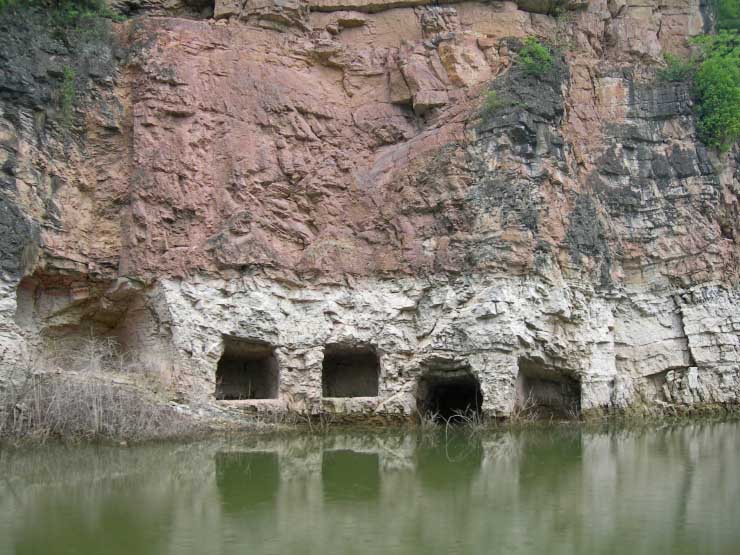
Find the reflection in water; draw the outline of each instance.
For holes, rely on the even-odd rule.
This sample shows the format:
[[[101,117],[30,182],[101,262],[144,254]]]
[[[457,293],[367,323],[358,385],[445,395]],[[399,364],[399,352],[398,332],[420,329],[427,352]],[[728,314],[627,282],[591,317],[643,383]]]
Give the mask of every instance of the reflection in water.
[[[324,498],[326,502],[339,501],[364,501],[377,498],[380,492],[380,476],[379,457],[377,453],[365,453],[348,450],[332,450],[323,452],[322,465],[322,481]]]
[[[216,482],[225,512],[234,514],[250,510],[265,510],[261,505],[275,500],[280,480],[279,476],[278,455],[274,452],[220,452],[215,454]]]
[[[740,422],[666,427],[660,430],[584,432],[577,428],[468,435],[345,434],[142,447],[128,449],[87,447],[0,451],[0,554],[27,553],[262,554],[488,553],[609,554],[735,554],[740,552]]]
[[[518,470],[518,480],[521,496],[534,499],[545,499],[560,492],[573,490],[573,483],[578,481],[581,470],[582,449],[581,444],[581,433],[577,431],[563,431],[557,434],[544,434],[536,432],[520,433],[517,438],[520,448]]]
[[[416,470],[419,481],[425,488],[443,490],[460,490],[465,491],[472,483],[480,471],[483,458],[483,451],[480,438],[456,434],[446,438],[441,437],[421,442],[415,452]]]
[[[0,452],[0,553],[31,554],[157,554],[166,551],[167,538],[158,532],[169,529],[174,517],[172,499],[156,486],[142,488],[141,484],[148,480],[134,464],[118,466],[109,448],[80,447],[75,449],[50,449],[48,453],[40,450],[30,453],[28,460],[22,453]]]
[[[56,553],[75,553],[86,554],[103,553],[127,555],[134,553],[140,554],[161,553],[164,546],[163,540],[153,530],[166,529],[172,516],[165,505],[154,508],[146,506],[146,499],[136,495],[130,496],[124,491],[120,491],[121,497],[128,497],[122,504],[114,496],[99,503],[95,515],[91,514],[84,508],[85,502],[78,495],[58,496],[40,502],[36,507],[37,518],[20,524],[14,552],[20,555],[32,555]]]

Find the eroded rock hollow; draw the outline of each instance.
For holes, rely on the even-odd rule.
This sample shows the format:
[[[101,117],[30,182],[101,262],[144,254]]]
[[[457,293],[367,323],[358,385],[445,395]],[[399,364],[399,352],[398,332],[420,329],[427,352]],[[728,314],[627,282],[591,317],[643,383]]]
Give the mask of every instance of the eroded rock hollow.
[[[508,416],[528,402],[599,413],[644,406],[730,404],[740,400],[740,292],[738,288],[740,148],[718,155],[698,141],[689,86],[656,78],[665,54],[687,55],[688,39],[713,25],[707,7],[700,0],[429,2],[425,0],[243,0],[187,1],[129,0],[110,4],[129,16],[70,46],[31,16],[22,25],[5,17],[0,25],[0,382],[51,350],[70,349],[90,338],[112,338],[146,370],[166,376],[168,395],[185,403],[237,403],[257,411],[414,416],[421,407],[459,397],[487,416]],[[543,73],[525,71],[517,54],[530,36],[550,46],[553,62]],[[71,74],[75,90],[71,109],[59,92]],[[466,394],[435,393],[437,401],[424,400],[449,381]]]

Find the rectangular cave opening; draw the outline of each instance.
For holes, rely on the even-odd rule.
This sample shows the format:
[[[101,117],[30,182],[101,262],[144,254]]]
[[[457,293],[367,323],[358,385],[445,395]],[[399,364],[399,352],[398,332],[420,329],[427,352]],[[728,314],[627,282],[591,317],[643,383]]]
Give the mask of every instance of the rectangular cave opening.
[[[324,351],[324,357],[322,371],[322,396],[328,398],[367,397],[374,397],[378,396],[380,364],[378,354],[372,346],[327,345]]]
[[[578,380],[555,369],[548,367],[542,362],[521,357],[518,362],[518,372],[516,388],[516,410],[521,414],[536,418],[576,418],[580,413],[581,386]]]
[[[224,337],[224,352],[218,363],[216,374],[216,400],[275,399],[278,394],[279,370],[273,347],[266,342],[228,337]]]

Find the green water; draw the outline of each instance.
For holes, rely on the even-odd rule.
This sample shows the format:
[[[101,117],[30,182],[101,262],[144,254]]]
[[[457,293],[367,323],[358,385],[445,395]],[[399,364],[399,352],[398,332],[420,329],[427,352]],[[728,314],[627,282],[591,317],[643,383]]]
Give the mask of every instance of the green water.
[[[325,436],[262,437],[137,447],[62,446],[0,451],[0,554],[346,554],[490,554],[494,553],[571,554],[740,554],[740,423],[726,422],[634,431],[587,432],[577,429],[490,433],[473,437],[463,434],[336,434]]]

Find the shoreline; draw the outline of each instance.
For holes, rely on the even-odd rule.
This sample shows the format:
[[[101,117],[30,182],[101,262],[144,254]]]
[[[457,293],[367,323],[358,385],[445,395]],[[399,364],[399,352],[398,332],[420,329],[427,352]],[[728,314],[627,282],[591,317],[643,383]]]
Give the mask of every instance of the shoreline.
[[[493,418],[460,424],[429,423],[415,418],[391,418],[382,423],[362,421],[358,418],[348,421],[344,419],[330,421],[316,417],[310,421],[294,422],[276,421],[272,422],[258,421],[226,421],[218,419],[193,420],[189,429],[181,433],[159,435],[148,437],[89,435],[73,435],[69,436],[34,434],[18,437],[0,434],[0,448],[21,448],[38,447],[48,444],[60,444],[73,446],[96,445],[131,447],[164,443],[194,443],[213,439],[236,438],[248,438],[312,436],[330,436],[334,434],[359,434],[378,435],[403,433],[424,435],[449,434],[466,434],[471,436],[481,434],[564,430],[586,432],[597,432],[617,430],[631,431],[697,424],[710,424],[740,420],[740,404],[696,406],[677,413],[624,411],[598,416],[593,415],[576,419],[519,419]]]

